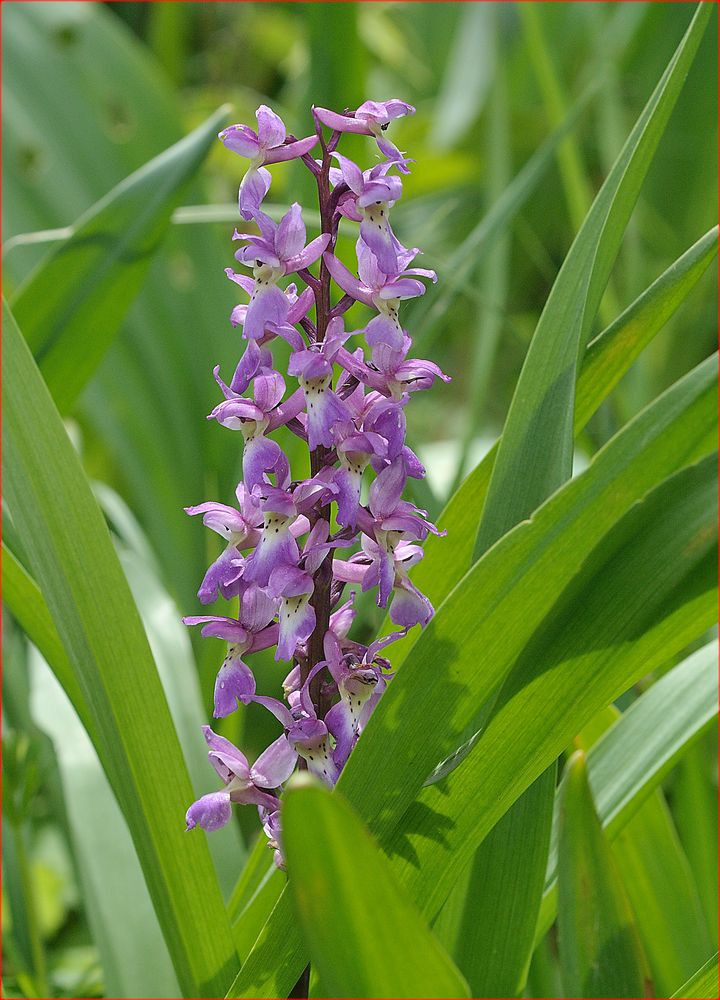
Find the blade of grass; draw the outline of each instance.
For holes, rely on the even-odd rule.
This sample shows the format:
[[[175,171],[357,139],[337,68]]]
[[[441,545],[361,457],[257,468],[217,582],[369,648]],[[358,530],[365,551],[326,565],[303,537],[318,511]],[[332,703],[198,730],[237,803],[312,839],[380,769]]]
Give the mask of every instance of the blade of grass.
[[[334,795],[311,778],[300,776],[286,794],[283,810],[283,841],[288,867],[290,893],[313,963],[326,991],[332,996],[453,997],[469,996],[469,988],[411,901],[396,882],[389,863],[356,814],[340,795]],[[392,962],[369,929],[384,926],[392,928]]]
[[[629,900],[595,810],[587,777],[586,756],[581,749],[573,754],[566,768],[560,807],[558,934],[561,972],[566,995],[579,997],[616,996],[639,997],[652,994],[647,965]]]
[[[193,795],[185,764],[143,628],[115,553],[105,524],[55,406],[10,311],[3,305],[3,364],[6,378],[4,434],[7,500],[30,562],[93,718],[99,754],[131,832],[181,988],[192,996],[225,988],[236,961],[228,919],[205,841],[184,836],[181,819]],[[161,778],[170,772],[172,781]]]

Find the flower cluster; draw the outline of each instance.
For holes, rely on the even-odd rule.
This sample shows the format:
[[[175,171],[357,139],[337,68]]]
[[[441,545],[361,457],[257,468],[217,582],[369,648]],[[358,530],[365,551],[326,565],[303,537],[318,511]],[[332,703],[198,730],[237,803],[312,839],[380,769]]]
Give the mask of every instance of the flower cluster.
[[[313,108],[316,134],[300,140],[288,135],[283,121],[265,105],[257,110],[257,131],[237,124],[219,134],[225,146],[251,161],[239,188],[239,214],[258,231],[233,234],[242,245],[234,256],[247,272],[225,272],[250,298],[231,312],[231,324],[241,327],[246,348],[229,383],[213,372],[223,398],[208,417],[243,437],[243,480],[236,489],[236,507],[210,501],[186,509],[225,540],[226,548],[205,574],[198,596],[203,605],[221,598],[238,601],[237,617],[202,615],[183,619],[229,644],[214,687],[214,716],[221,718],[254,701],[277,719],[279,736],[252,765],[232,743],[205,727],[209,758],[225,787],[192,803],[186,815],[187,826],[215,830],[229,821],[232,802],[255,804],[278,865],[282,866],[280,807],[281,788],[298,765],[333,786],[392,675],[384,649],[415,625],[425,626],[434,612],[429,600],[412,584],[407,571],[424,555],[420,544],[435,527],[424,512],[402,497],[408,477],[423,478],[425,469],[406,443],[405,408],[412,392],[449,378],[431,361],[407,358],[412,343],[398,316],[402,301],[425,293],[422,279],[437,280],[433,271],[410,266],[420,250],[403,247],[389,225],[410,162],[384,135],[392,119],[415,112],[406,102],[366,102],[352,114]],[[276,224],[262,208],[272,180],[265,165],[300,158],[317,180],[322,234],[308,243],[300,206],[296,202]],[[349,637],[355,614],[353,584],[365,591],[373,587],[397,630],[366,646]],[[275,646],[275,659],[292,664],[283,684],[285,702],[258,693],[248,658],[253,652]],[[336,151],[344,131],[374,136],[384,160],[365,171]],[[310,450],[310,478],[294,481],[286,454],[270,434],[282,425],[302,439]],[[334,255],[338,229],[342,219],[357,223],[357,276]],[[274,366],[271,346],[278,336],[291,346],[287,375],[298,383],[294,389]],[[343,315],[357,300],[375,313],[361,330],[346,331]],[[296,283],[280,284],[288,275],[296,275],[306,286],[299,294]],[[319,142],[322,159],[309,155]],[[331,296],[332,280],[344,294]]]

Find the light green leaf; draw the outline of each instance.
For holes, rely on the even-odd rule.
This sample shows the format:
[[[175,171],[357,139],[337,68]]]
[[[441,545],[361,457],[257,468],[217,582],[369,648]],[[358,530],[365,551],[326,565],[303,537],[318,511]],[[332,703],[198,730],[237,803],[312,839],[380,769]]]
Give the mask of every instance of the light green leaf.
[[[648,972],[632,909],[594,807],[587,774],[585,753],[579,749],[573,755],[566,768],[560,816],[558,929],[561,972],[566,995],[577,997],[642,997],[648,993]]]
[[[314,781],[301,778],[288,790],[283,807],[283,842],[287,860],[290,892],[311,957],[325,990],[333,997],[454,997],[469,996],[469,988],[410,900],[396,882],[389,862],[373,841],[357,815],[340,795],[334,795]],[[385,926],[392,933],[392,961],[376,932]]]
[[[88,733],[96,743],[98,738],[93,737],[93,719],[72,666],[41,592],[32,578],[3,541],[2,550],[2,587],[3,601],[22,628],[50,664]]]
[[[433,928],[471,987],[472,995],[477,997],[516,996],[522,993],[532,950],[537,913],[542,895],[552,822],[556,771],[554,765],[541,774],[491,831],[477,850],[465,876],[447,899]]]
[[[129,827],[181,988],[192,996],[223,989],[236,962],[229,922],[205,841],[183,833],[183,814],[193,795],[181,751],[143,628],[100,512],[54,404],[9,309],[3,305],[3,361],[6,380],[4,438],[7,501],[30,562],[29,568],[41,587],[51,615],[77,677],[95,727],[99,755]]]
[[[679,998],[697,998],[701,1000],[718,997],[718,957],[717,953],[677,992],[672,996]]]
[[[598,454],[589,468],[489,551],[463,579],[416,643],[407,673],[401,669],[378,706],[341,777],[338,787],[362,813],[426,915],[433,918],[480,842],[509,807],[562,750],[586,720],[628,686],[647,663],[678,650],[713,619],[712,578],[706,561],[712,545],[711,499],[712,477],[708,468],[690,469],[688,483],[671,480],[645,503],[638,503],[658,479],[711,450],[715,437],[714,363],[709,359],[636,418]],[[273,996],[291,987],[303,966],[303,952],[292,929],[287,902],[282,897],[232,988],[231,996]],[[483,753],[474,753],[441,784],[425,788],[400,822],[435,760],[452,747],[516,661],[532,635],[540,635],[517,675],[521,687],[514,698],[509,690],[489,727],[498,737],[481,738]],[[587,629],[588,653],[562,647],[563,639],[580,641],[585,633],[567,630],[565,617],[552,607],[574,577],[577,581],[565,600]],[[524,690],[526,675],[552,663],[540,712],[534,683]],[[616,618],[597,613],[598,599],[617,610]],[[664,616],[656,628],[650,627],[661,608]],[[628,578],[635,582],[631,600],[627,598]],[[697,590],[687,593],[685,575]],[[653,597],[639,608],[637,602],[651,593]],[[628,630],[635,639],[625,647]],[[550,635],[542,637],[544,619]],[[279,956],[277,940],[285,941]]]
[[[228,114],[224,107],[187,136],[122,181],[83,215],[72,228],[68,239],[53,250],[22,285],[12,300],[13,311],[60,411],[68,411],[99,364],[113,340],[143,282],[152,259],[170,223],[171,214],[184,189],[201,164]]]
[[[711,643],[692,654],[659,680],[631,706],[588,752],[588,773],[598,813],[609,838],[614,839],[683,754],[713,722],[717,711],[717,643]],[[554,828],[545,882],[544,897],[536,935],[538,941],[551,925],[555,915],[557,866],[557,803]]]
[[[32,681],[32,708],[34,719],[52,740],[58,762],[70,834],[79,869],[82,894],[93,938],[99,950],[103,968],[105,994],[118,997],[177,995],[178,985],[147,890],[128,829],[90,741],[66,696],[38,653],[30,657]]]

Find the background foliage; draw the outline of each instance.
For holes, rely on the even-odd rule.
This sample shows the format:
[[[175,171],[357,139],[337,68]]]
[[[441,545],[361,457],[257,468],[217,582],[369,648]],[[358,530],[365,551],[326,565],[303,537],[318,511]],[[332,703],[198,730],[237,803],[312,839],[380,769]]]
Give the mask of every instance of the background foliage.
[[[598,310],[590,309],[575,412],[574,470],[580,472],[609,441],[600,459],[468,572],[495,452],[478,465],[503,428],[531,338],[573,239],[694,15],[691,4],[179,3],[4,5],[4,291],[50,394],[10,317],[5,325],[8,461],[14,464],[5,504],[3,725],[4,837],[3,945],[8,996],[218,996],[253,949],[234,995],[286,995],[309,950],[328,991],[388,989],[369,949],[335,981],[297,903],[282,895],[264,940],[252,948],[284,881],[249,839],[253,818],[210,838],[181,836],[184,807],[212,783],[198,726],[206,716],[220,647],[186,634],[178,619],[196,607],[195,591],[215,544],[181,509],[209,497],[227,501],[240,472],[237,442],[204,420],[217,395],[210,369],[235,363],[239,344],[226,319],[236,295],[225,279],[241,164],[212,139],[220,122],[250,121],[259,102],[272,103],[298,135],[310,127],[309,104],[352,107],[367,97],[400,96],[419,109],[394,136],[417,159],[393,218],[401,239],[423,247],[441,282],[404,314],[421,356],[432,356],[454,380],[414,404],[409,430],[430,474],[417,500],[436,516],[471,469],[470,485],[447,513],[450,537],[431,545],[416,578],[444,612],[412,651],[412,664],[428,685],[414,708],[418,727],[437,694],[437,663],[456,664],[441,674],[452,726],[422,749],[403,804],[391,796],[408,763],[400,749],[387,774],[389,798],[368,789],[372,761],[386,751],[398,712],[407,718],[408,688],[399,686],[340,787],[359,815],[314,790],[297,790],[289,820],[289,862],[322,846],[340,885],[348,862],[322,835],[302,843],[304,809],[352,832],[363,820],[392,860],[387,876],[401,896],[361,900],[369,914],[394,906],[419,936],[435,931],[423,973],[441,994],[464,977],[473,995],[636,994],[644,979],[661,995],[673,995],[711,957],[717,930],[713,649],[709,647],[712,469],[701,461],[714,442],[713,372],[716,336],[715,233],[702,238],[716,219],[716,15],[701,42],[654,155],[646,154],[647,175]],[[475,558],[552,491],[504,492],[494,481]],[[266,745],[265,717],[251,708],[224,721],[223,733],[250,750]],[[275,168],[277,206],[312,195],[296,163]],[[586,863],[600,889],[598,939],[576,909]],[[455,772],[451,758],[422,790],[425,775],[488,722],[476,750]],[[610,939],[616,960],[611,984],[586,980]],[[455,866],[457,887],[449,897],[432,892],[434,873]],[[456,647],[482,608],[486,630],[463,655]],[[453,831],[465,785],[484,791]],[[502,859],[502,844],[535,844],[516,866]],[[359,625],[369,636],[383,621],[366,601]],[[577,749],[559,789],[550,765]],[[493,774],[520,774],[516,791],[492,784]],[[279,679],[270,660],[258,669],[266,691]],[[508,928],[509,940],[484,940],[478,928]],[[548,339],[546,376],[554,374],[558,342]],[[587,224],[588,261],[602,236]],[[516,589],[514,576],[537,564],[535,576]],[[536,887],[518,907],[517,880]],[[579,842],[596,845],[587,859],[573,856]],[[524,370],[531,387],[542,374],[539,366]],[[57,405],[81,461],[62,432]],[[380,820],[386,806],[403,824]]]

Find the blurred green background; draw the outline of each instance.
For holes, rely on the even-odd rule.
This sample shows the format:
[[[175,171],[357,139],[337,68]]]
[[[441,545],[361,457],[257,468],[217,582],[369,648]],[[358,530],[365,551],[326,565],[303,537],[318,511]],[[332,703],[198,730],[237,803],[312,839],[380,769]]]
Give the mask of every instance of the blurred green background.
[[[227,101],[233,106],[228,121],[253,123],[257,104],[270,103],[297,136],[311,131],[310,104],[341,108],[397,96],[416,105],[418,114],[393,126],[393,140],[416,160],[392,219],[402,242],[421,247],[440,280],[425,297],[403,308],[418,356],[433,357],[454,381],[414,397],[408,412],[410,438],[428,466],[429,481],[416,498],[435,513],[501,429],[522,362],[545,299],[585,212],[691,18],[693,3],[63,3],[3,5],[4,121],[3,230],[6,295],[19,285],[52,244],[17,236],[69,225],[124,177],[170,145]],[[230,502],[242,453],[236,437],[204,419],[218,397],[210,369],[219,363],[228,375],[242,348],[227,316],[238,299],[222,270],[231,264],[234,203],[245,163],[217,144],[184,201],[114,344],[77,405],[69,425],[100,495],[157,645],[163,676],[201,687],[187,726],[209,715],[209,694],[219,658],[219,644],[189,640],[176,620],[197,610],[196,588],[215,549],[215,539],[181,509],[209,498]],[[93,995],[112,988],[120,973],[101,969],[103,915],[91,888],[108,876],[77,863],[78,818],[68,812],[69,795],[90,805],[101,795],[98,774],[80,791],[69,783],[82,765],[62,750],[61,699],[38,664],[30,665],[35,688],[28,681],[28,652],[20,635],[7,621],[4,721],[11,797],[17,797],[27,837],[8,840],[10,852],[28,850],[30,875],[39,888],[39,919],[49,950],[51,988],[56,995]],[[602,308],[597,333],[714,223],[717,216],[717,30],[709,30],[652,166]],[[581,437],[578,461],[584,462],[633,414],[716,347],[716,276],[712,268],[631,370]],[[555,155],[544,156],[526,198],[499,227],[486,221],[500,195],[558,125],[574,113],[574,125]],[[3,946],[10,961],[9,994],[28,992],[21,971],[28,960],[21,890],[10,873],[4,896]],[[275,167],[271,201],[280,208],[297,199],[312,211],[312,187],[300,164]],[[226,732],[252,749],[266,739],[259,713],[228,721]],[[346,150],[366,167],[375,156],[373,143],[351,138]],[[202,746],[193,746],[199,790],[209,790],[213,777],[202,770]],[[159,944],[155,987],[161,996],[170,975]],[[360,627],[370,630],[378,618],[366,603]],[[267,662],[263,684],[277,683],[277,667]],[[357,306],[347,325],[360,324],[364,313]],[[340,250],[352,262],[350,235]],[[226,864],[225,887],[238,867]]]

